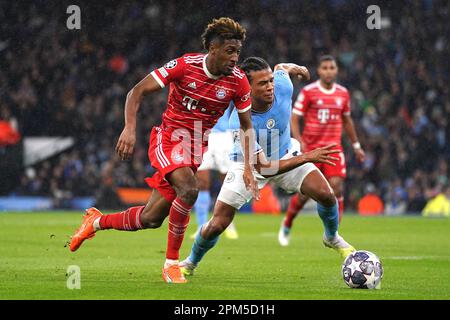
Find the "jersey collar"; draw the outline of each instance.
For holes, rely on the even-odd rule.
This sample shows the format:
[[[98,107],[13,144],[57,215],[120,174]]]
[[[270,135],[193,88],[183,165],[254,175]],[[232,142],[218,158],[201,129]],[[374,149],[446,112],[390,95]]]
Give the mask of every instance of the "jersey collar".
[[[203,70],[208,77],[212,79],[219,79],[220,77],[221,76],[216,76],[210,73],[208,69],[207,68],[206,63],[206,59],[208,55],[209,54],[206,54],[203,59]]]
[[[327,89],[321,86],[320,81],[321,80],[317,80],[317,85],[320,91],[326,94],[333,94],[336,90],[336,85],[334,82],[332,87],[331,89]]]

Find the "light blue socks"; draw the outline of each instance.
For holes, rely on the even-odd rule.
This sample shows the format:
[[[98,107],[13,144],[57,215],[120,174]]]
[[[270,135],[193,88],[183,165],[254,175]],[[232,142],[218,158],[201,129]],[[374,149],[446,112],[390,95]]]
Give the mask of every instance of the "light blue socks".
[[[196,201],[194,205],[194,208],[196,216],[198,228],[196,229],[199,231],[201,226],[207,222],[208,218],[209,209],[211,202],[211,198],[209,190],[203,190],[198,193],[198,196]]]
[[[219,238],[219,236],[211,240],[206,240],[202,238],[201,233],[201,226],[200,229],[194,241],[189,258],[188,256],[189,261],[196,265],[200,262],[203,257],[211,248],[215,246]]]
[[[335,205],[331,207],[326,207],[322,205],[319,203],[317,203],[317,210],[319,215],[322,220],[325,230],[325,234],[328,239],[330,239],[336,236],[338,230],[339,218],[338,201],[337,203],[337,200]]]

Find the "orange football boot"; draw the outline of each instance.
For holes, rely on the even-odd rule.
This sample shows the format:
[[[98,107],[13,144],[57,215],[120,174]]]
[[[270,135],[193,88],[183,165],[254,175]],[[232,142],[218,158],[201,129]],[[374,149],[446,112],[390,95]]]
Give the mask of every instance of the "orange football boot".
[[[163,267],[162,272],[162,276],[165,282],[168,283],[186,283],[187,281],[182,273],[178,264],[172,264],[167,267]]]
[[[86,239],[92,239],[95,235],[95,231],[93,225],[95,220],[103,215],[98,209],[92,207],[86,210],[86,214],[84,215],[82,223],[80,227],[71,238],[69,249],[73,252],[77,250],[82,244]]]

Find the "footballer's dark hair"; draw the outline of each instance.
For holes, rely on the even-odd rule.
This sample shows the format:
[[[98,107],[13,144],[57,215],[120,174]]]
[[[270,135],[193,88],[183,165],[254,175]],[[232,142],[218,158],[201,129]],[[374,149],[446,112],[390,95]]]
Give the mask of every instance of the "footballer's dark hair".
[[[245,72],[247,77],[250,82],[251,80],[250,72],[253,71],[257,71],[264,70],[270,68],[270,66],[267,61],[260,57],[249,57],[244,60],[240,66],[241,69]]]
[[[218,19],[213,19],[213,21],[207,25],[202,35],[202,40],[204,49],[209,50],[210,45],[213,40],[217,39],[221,41],[221,43],[226,40],[234,39],[244,41],[246,33],[246,29],[237,22],[230,18],[226,17],[222,17]]]
[[[322,62],[328,61],[332,61],[336,62],[336,60],[333,55],[325,54],[327,55],[323,55],[319,57],[318,61],[318,65],[320,66]]]

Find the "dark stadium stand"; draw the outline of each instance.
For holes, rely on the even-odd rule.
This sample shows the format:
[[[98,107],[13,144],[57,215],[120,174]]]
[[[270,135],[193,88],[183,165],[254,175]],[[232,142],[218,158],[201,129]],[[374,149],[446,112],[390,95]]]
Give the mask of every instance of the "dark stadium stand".
[[[115,0],[107,6],[79,0],[82,13],[82,30],[68,30],[65,26],[65,5],[59,2],[51,6],[43,5],[43,1],[27,2],[1,2],[0,11],[0,120],[15,121],[22,136],[70,136],[76,138],[75,147],[27,169],[23,167],[15,185],[3,189],[3,194],[34,195],[69,198],[76,197],[101,196],[117,187],[145,187],[143,178],[153,172],[147,157],[148,137],[151,127],[159,123],[165,106],[166,91],[146,99],[141,106],[137,147],[132,162],[121,162],[114,154],[114,147],[123,125],[123,107],[127,91],[154,68],[183,53],[201,51],[201,41],[199,35],[212,16],[228,15],[240,21],[249,30],[241,59],[254,54],[264,57],[273,65],[278,62],[296,62],[314,70],[317,56],[323,53],[333,54],[338,59],[340,67],[339,82],[350,89],[352,98],[352,112],[367,159],[363,165],[357,164],[347,140],[348,177],[346,184],[347,207],[355,209],[368,183],[372,183],[385,203],[395,209],[401,205],[405,212],[420,212],[427,201],[448,184],[450,147],[449,125],[450,102],[449,77],[450,31],[446,14],[450,9],[449,1],[412,1],[409,6],[392,1],[383,6],[382,16],[387,18],[385,27],[380,30],[365,29],[366,8],[370,1],[291,1],[256,0],[231,2],[203,1],[127,1],[125,5]],[[305,83],[295,82],[295,96]],[[107,180],[109,189],[100,186]],[[0,170],[6,170],[2,159]],[[195,9],[202,6],[201,15]]]

